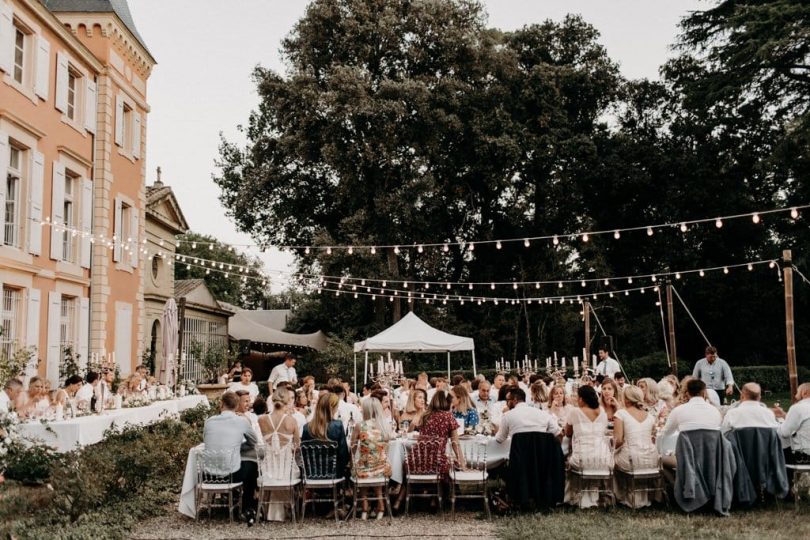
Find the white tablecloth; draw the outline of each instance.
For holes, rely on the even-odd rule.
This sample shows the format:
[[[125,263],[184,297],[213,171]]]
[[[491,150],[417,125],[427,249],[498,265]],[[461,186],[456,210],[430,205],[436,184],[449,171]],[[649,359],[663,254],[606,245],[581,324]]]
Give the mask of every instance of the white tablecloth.
[[[486,440],[487,448],[487,468],[492,469],[502,464],[508,459],[511,443],[510,437],[502,444],[497,443],[494,437],[485,437],[477,436],[473,438],[460,440],[461,445],[473,444],[480,443],[482,440]],[[391,480],[402,484],[404,477],[404,467],[406,455],[405,450],[406,445],[410,445],[415,443],[417,439],[397,439],[389,442],[387,452],[392,471]]]
[[[67,452],[82,447],[100,442],[105,431],[113,427],[122,427],[127,424],[136,425],[144,425],[156,422],[166,417],[175,416],[181,411],[191,408],[203,403],[209,403],[205,395],[190,395],[178,399],[155,402],[145,407],[127,408],[106,411],[98,415],[92,415],[60,421],[23,423],[19,427],[20,435],[25,439],[37,439],[53,447],[59,452]]]
[[[192,518],[196,518],[195,489],[197,481],[197,455],[204,450],[204,444],[201,444],[189,450],[183,481],[178,509],[180,513]]]

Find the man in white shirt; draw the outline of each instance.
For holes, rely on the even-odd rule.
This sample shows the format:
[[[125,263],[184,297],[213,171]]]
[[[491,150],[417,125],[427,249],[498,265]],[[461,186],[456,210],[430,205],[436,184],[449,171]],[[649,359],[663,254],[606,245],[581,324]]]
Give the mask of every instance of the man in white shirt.
[[[784,422],[779,426],[778,431],[783,440],[783,449],[789,446],[792,452],[801,452],[810,455],[810,383],[803,383],[797,388],[796,401],[789,409],[787,414],[779,407],[774,408],[774,412],[777,417],[784,418]]]
[[[519,433],[532,432],[550,433],[556,436],[561,432],[557,421],[547,412],[541,409],[530,407],[525,403],[526,397],[525,392],[519,388],[511,388],[508,392],[506,398],[509,409],[503,416],[496,435],[496,442],[503,443],[506,439]]]
[[[344,425],[344,429],[348,431],[348,425],[350,420],[357,424],[363,421],[362,411],[357,406],[350,403],[345,400],[346,391],[342,385],[335,385],[328,390],[334,393],[339,397],[338,411],[337,412],[336,419],[340,420]]]
[[[92,371],[88,371],[85,378],[86,383],[77,391],[76,396],[77,404],[78,402],[80,408],[88,408],[95,394],[95,390],[99,383],[99,373]]]
[[[0,394],[0,414],[5,414],[9,412],[13,409],[19,395],[23,388],[22,382],[15,378],[7,380],[3,391]]]
[[[760,385],[752,382],[744,385],[741,390],[741,400],[737,406],[728,410],[723,419],[721,428],[724,433],[737,429],[756,427],[777,428],[778,426],[774,413],[761,403],[761,390]]]
[[[490,390],[490,399],[494,402],[498,400],[498,396],[501,388],[505,383],[505,378],[503,374],[497,374],[494,379],[492,386]]]
[[[490,389],[491,385],[488,381],[484,380],[479,383],[477,392],[471,395],[471,398],[479,414],[490,409],[489,408],[495,401],[490,398]]]
[[[687,384],[687,392],[690,397],[688,402],[673,409],[659,437],[665,437],[676,432],[681,432],[700,429],[720,429],[722,422],[722,416],[719,410],[706,400],[706,384],[699,379],[692,379]]]
[[[618,361],[610,357],[608,352],[605,348],[601,348],[598,350],[598,354],[600,361],[596,368],[596,374],[612,378],[618,373],[621,372],[621,367]]]
[[[443,378],[440,377],[435,379],[435,387],[427,390],[427,394],[428,404],[429,405],[437,391],[441,391],[447,394],[448,388],[447,381]]]
[[[291,382],[293,385],[297,384],[297,375],[294,367],[296,363],[296,358],[289,354],[285,359],[283,363],[276,366],[272,369],[270,376],[268,380],[268,385],[274,390],[279,382]]]

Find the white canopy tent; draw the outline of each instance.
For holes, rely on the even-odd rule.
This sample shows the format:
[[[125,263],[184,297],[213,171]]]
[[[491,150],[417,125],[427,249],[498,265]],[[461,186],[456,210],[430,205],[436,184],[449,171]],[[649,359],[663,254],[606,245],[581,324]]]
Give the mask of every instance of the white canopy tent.
[[[355,393],[357,384],[357,353],[363,352],[365,356],[364,363],[364,385],[367,379],[369,353],[411,352],[420,353],[447,353],[447,361],[448,379],[450,375],[450,353],[460,351],[470,351],[472,355],[473,374],[477,376],[474,347],[474,339],[453,335],[431,327],[410,311],[406,316],[390,327],[376,335],[365,340],[354,344],[354,353]]]

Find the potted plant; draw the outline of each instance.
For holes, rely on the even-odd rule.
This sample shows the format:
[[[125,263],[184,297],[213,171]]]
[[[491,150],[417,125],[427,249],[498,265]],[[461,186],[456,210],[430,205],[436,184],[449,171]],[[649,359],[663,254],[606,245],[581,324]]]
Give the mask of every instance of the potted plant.
[[[197,385],[197,390],[211,399],[218,397],[228,388],[228,384],[219,384],[219,377],[223,370],[227,367],[229,359],[232,355],[226,346],[220,345],[213,345],[206,350],[197,342],[191,342],[188,353],[198,360],[203,373],[203,379],[205,383]]]

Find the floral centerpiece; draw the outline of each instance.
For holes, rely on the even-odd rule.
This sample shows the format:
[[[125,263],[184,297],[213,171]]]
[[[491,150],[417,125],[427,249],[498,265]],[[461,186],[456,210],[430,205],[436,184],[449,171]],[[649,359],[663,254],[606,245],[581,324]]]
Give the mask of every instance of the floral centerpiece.
[[[494,433],[494,428],[492,423],[489,417],[489,411],[483,411],[479,413],[479,423],[475,427],[475,433],[490,436]]]
[[[134,393],[125,397],[123,403],[123,408],[129,408],[144,407],[150,405],[151,401],[149,400],[148,396],[143,393]]]

